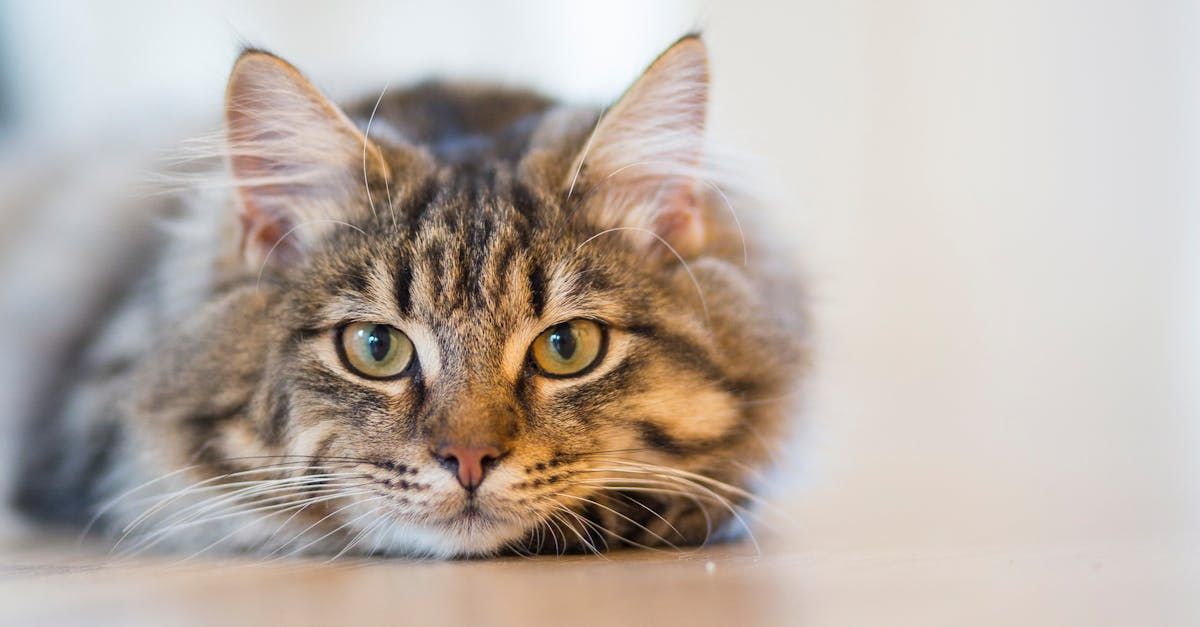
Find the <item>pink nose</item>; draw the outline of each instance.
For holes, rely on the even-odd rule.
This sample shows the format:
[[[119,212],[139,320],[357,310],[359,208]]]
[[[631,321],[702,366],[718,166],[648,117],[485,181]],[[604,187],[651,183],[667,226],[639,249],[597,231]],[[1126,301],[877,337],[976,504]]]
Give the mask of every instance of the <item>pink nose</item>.
[[[436,454],[447,469],[456,474],[459,483],[471,493],[483,482],[486,473],[505,452],[494,446],[468,446],[448,445],[437,449]]]

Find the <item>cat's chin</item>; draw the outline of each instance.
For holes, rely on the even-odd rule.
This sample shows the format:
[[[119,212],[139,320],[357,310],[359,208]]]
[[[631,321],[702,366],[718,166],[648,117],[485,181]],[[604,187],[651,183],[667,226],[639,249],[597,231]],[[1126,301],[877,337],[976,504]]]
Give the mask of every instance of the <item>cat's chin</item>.
[[[463,517],[438,524],[411,524],[399,525],[390,530],[379,540],[386,553],[400,555],[422,555],[443,559],[493,556],[504,551],[506,547],[527,536],[529,526],[523,522],[487,520],[471,517]]]

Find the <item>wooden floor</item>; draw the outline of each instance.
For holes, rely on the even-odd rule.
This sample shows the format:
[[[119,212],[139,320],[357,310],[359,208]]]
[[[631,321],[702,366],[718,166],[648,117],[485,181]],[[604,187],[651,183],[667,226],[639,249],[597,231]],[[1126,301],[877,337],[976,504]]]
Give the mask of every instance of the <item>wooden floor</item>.
[[[1183,625],[1200,623],[1200,601],[1195,597],[1200,574],[1194,539],[1178,538],[1148,542],[1068,543],[1051,546],[980,546],[836,550],[764,535],[760,553],[748,541],[679,554],[630,551],[603,558],[577,557],[441,562],[387,560],[330,564],[299,562],[264,565],[234,560],[146,561],[116,565],[67,544],[38,542],[8,547],[0,561],[0,622],[15,625],[323,625],[380,623],[414,625],[567,625],[582,624],[667,625]]]

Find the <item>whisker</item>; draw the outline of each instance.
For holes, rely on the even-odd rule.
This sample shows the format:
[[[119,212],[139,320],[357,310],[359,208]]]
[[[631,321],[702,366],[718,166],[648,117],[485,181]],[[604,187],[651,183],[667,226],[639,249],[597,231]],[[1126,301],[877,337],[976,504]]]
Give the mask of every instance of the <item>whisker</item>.
[[[300,477],[263,483],[246,487],[228,494],[218,494],[203,500],[176,513],[161,522],[168,524],[176,520],[181,520],[202,515],[229,503],[235,503],[245,498],[281,492],[289,493],[296,492],[312,493],[312,488],[319,488],[328,486],[349,487],[356,487],[369,484],[371,482],[347,483],[348,478],[361,478],[353,474],[346,477],[341,476],[319,477]],[[283,497],[290,496],[284,493]]]
[[[614,449],[576,453],[570,453],[569,456],[575,458],[589,457],[603,455],[622,453],[633,453],[657,450],[647,447],[638,447],[634,448]]]
[[[290,540],[281,545],[280,548],[287,546],[318,526],[326,520],[349,508],[359,504],[371,502],[386,498],[386,496],[380,495],[379,496],[348,504],[337,509],[310,525],[298,533]],[[305,549],[326,537],[342,527],[338,527],[332,531],[322,536],[315,541],[308,544],[303,547],[277,559],[281,559],[295,555],[299,551]],[[270,557],[278,553],[279,549],[275,549],[265,557]],[[369,494],[372,491],[364,491]]]
[[[251,526],[260,522],[266,517],[262,516],[251,520],[250,522],[237,528],[184,559],[185,562],[194,558],[234,536],[240,533]],[[338,487],[319,490],[311,493],[310,499],[316,496],[322,496],[330,493],[344,490],[344,488]],[[304,506],[296,509],[296,513],[298,513],[308,506],[313,504],[306,499]],[[267,512],[266,516],[274,515],[282,512],[286,512],[288,508],[278,511],[273,511]],[[274,497],[257,502],[260,504],[269,501],[285,497]],[[242,513],[253,513],[253,510],[239,512]],[[296,503],[290,503],[291,505],[296,506]]]
[[[269,483],[276,485],[294,482],[301,482],[322,477],[318,476],[307,476],[260,480],[248,482],[236,482],[232,484],[214,484],[214,482],[245,473],[229,473],[229,474],[207,479],[171,493],[155,497],[159,501],[156,505],[148,509],[125,526],[123,530],[126,534],[149,518],[178,500],[191,494],[212,489],[226,489],[239,486],[263,486]],[[362,476],[355,473],[349,473],[344,476]],[[272,473],[280,469],[271,469]],[[331,478],[339,475],[327,475]]]
[[[685,498],[692,502],[705,518],[707,533],[712,534],[712,520],[707,508],[700,499],[708,499],[711,503],[722,504],[720,501],[702,493],[698,495],[694,492],[680,489],[671,489],[680,485],[672,482],[634,479],[614,479],[609,480],[585,481],[573,482],[576,484],[592,486],[607,490],[622,492],[633,492],[669,496],[677,496]],[[620,485],[609,481],[621,481]],[[680,532],[675,528],[676,533]]]
[[[387,505],[370,510],[373,513],[384,509],[384,513],[376,518],[370,525],[365,526],[337,554],[327,560],[326,563],[332,563],[347,553],[363,539],[370,532],[387,523],[389,519],[388,520]]]
[[[577,500],[600,507],[610,512],[650,534],[667,545],[674,549],[679,550],[679,547],[659,535],[648,528],[612,508],[602,504],[594,500],[583,497],[579,497],[559,492],[558,496]],[[626,538],[616,536],[617,538],[643,548],[650,548],[632,541]],[[612,531],[605,528],[604,530],[609,533],[616,535]]]
[[[575,165],[574,170],[566,199],[566,202],[570,200],[573,194],[577,181],[593,143],[595,137],[607,114],[607,110],[602,110],[599,115],[595,124]]]
[[[193,485],[163,495],[159,495],[143,497],[134,502],[142,502],[167,498],[177,495],[187,496],[214,491],[226,491],[235,488],[242,488],[234,492],[239,492],[247,487],[263,486],[268,484],[281,485],[308,480],[317,480],[338,477],[348,477],[352,476],[363,477],[362,473],[327,473],[316,475],[303,475],[280,478],[233,482],[229,483],[218,483],[201,486]]]
[[[181,474],[201,467],[202,465],[196,464],[183,467],[142,483],[124,492],[108,501],[98,509],[80,533],[81,540],[90,530],[100,518],[122,501],[135,493],[158,483],[165,481]],[[235,475],[269,471],[274,468],[259,468],[238,473],[230,473],[221,477],[227,477]]]
[[[606,229],[586,239],[576,247],[576,251],[583,246],[603,235],[614,232],[623,231],[633,231],[645,233],[653,237],[665,246],[677,259],[688,276],[695,288],[701,304],[706,322],[710,322],[709,309],[700,284],[687,262],[679,252],[666,240],[660,235],[649,229],[631,226],[619,226]]]
[[[256,292],[260,290],[262,278],[270,257],[279,246],[283,243],[285,239],[301,228],[316,224],[327,223],[349,227],[357,231],[365,236],[367,234],[361,228],[347,222],[335,219],[315,218],[303,222],[294,226],[284,233],[268,250],[261,263],[256,282]]]
[[[375,208],[373,199],[370,188],[368,172],[368,163],[367,156],[370,143],[370,130],[381,102],[388,88],[389,84],[385,85],[373,107],[364,131],[362,157],[362,170],[364,187],[368,201],[373,217],[378,218]],[[395,217],[393,213],[393,224],[395,224]]]
[[[558,534],[560,530],[557,527],[556,523],[547,516],[543,517],[539,517],[540,521],[545,524],[545,529],[547,533],[551,538],[554,543],[556,556],[561,556],[563,553],[563,548],[560,547]],[[563,541],[565,546],[566,540],[564,535]]]
[[[280,454],[276,455],[259,455],[237,456],[220,457],[216,461],[229,462],[255,460],[269,460],[273,459],[292,460],[296,460],[289,463],[296,463],[303,461],[319,460],[329,462],[359,463],[377,465],[380,460],[373,460],[365,458],[346,456],[315,455],[299,454]]]
[[[193,484],[181,490],[159,497],[163,500],[157,505],[144,512],[124,527],[122,531],[127,532],[146,518],[153,515],[185,494],[188,489],[194,489],[234,477],[271,472],[279,472],[288,470],[305,468],[303,466],[286,468],[288,467],[271,466],[271,467],[258,468],[211,477]],[[175,498],[168,498],[174,494]]]
[[[572,532],[579,540],[582,548],[586,548],[596,555],[601,557],[601,554],[594,545],[584,538],[582,534],[572,526],[570,522],[562,517],[562,511],[574,516],[575,514],[557,502],[551,501],[551,503],[554,508],[547,514],[561,525],[560,532],[564,528],[568,531]],[[564,533],[564,549],[567,545],[565,539],[565,531]]]
[[[305,508],[317,503],[362,494],[370,494],[370,489],[356,492],[347,492],[343,489],[337,489],[330,494],[312,497],[298,502],[287,502],[235,511],[209,517],[204,519],[181,522],[170,527],[153,532],[140,539],[138,544],[125,553],[131,556],[144,552],[164,539],[170,534],[183,529],[208,524],[235,517],[263,512],[277,513],[286,512],[293,508]]]
[[[644,510],[657,518],[661,521],[681,539],[686,538],[672,523],[652,508],[638,500],[620,491],[611,491],[612,495],[619,497],[629,503],[640,507]]]
[[[292,519],[296,513],[301,512],[311,506],[326,502],[359,495],[373,493],[369,490],[349,491],[345,488],[339,487],[321,490],[315,495],[299,501],[290,501],[240,510],[195,521],[183,526],[189,526],[206,524],[243,515],[256,514],[265,512],[265,516],[252,520],[250,524],[260,522],[264,517],[285,513],[294,509],[295,513],[288,520]],[[280,497],[274,497],[265,501],[276,500]]]
[[[200,467],[197,465],[191,465],[168,473],[140,484],[130,489],[111,499],[101,506],[91,518],[79,534],[79,541],[82,542],[84,538],[101,518],[120,502],[135,493],[150,486],[161,482],[188,471]]]
[[[382,542],[392,535],[396,529],[402,522],[389,514],[384,517],[387,521],[386,528],[381,532],[376,530],[375,535],[377,536],[376,541],[371,550],[367,555],[370,556],[376,555],[381,548]]]
[[[726,498],[704,485],[687,477],[666,472],[676,470],[665,467],[661,467],[655,470],[610,468],[604,469],[596,469],[611,472],[628,472],[636,474],[649,474],[662,479],[669,479],[684,483],[696,489],[701,490],[717,499],[720,504],[740,523],[755,547],[757,553],[761,555],[761,548],[749,524],[738,511],[737,507]],[[629,465],[636,467],[638,465],[630,463]],[[679,471],[688,474],[695,474],[684,471]]]
[[[675,475],[717,488],[729,491],[734,495],[763,506],[771,506],[764,499],[746,490],[704,475],[676,468],[626,460],[611,458],[603,461],[644,471],[659,472]]]
[[[563,511],[571,516],[580,523],[582,529],[590,537],[592,537],[592,531],[597,530],[601,532],[605,531],[602,525],[590,520],[584,516],[577,512],[560,504],[559,506]],[[608,553],[611,549],[602,532],[596,538],[604,544],[604,554]],[[597,555],[608,559],[606,555],[602,554],[598,551],[595,551]],[[592,543],[593,548],[595,543]]]
[[[725,207],[732,218],[736,229],[739,235],[743,259],[743,267],[748,267],[749,263],[748,250],[745,234],[737,212],[727,194],[711,179],[701,176],[695,176],[695,180],[706,185],[721,199]],[[621,173],[630,168],[645,166],[667,166],[667,170],[675,164],[668,161],[658,160],[644,160],[623,165],[615,169],[598,182],[593,189],[589,189],[589,194]],[[566,197],[569,201],[570,194]]]
[[[336,527],[325,534],[284,556],[281,556],[271,561],[276,561],[297,555],[309,548],[357,521],[386,507],[386,505],[374,508],[347,521]],[[333,515],[339,513],[345,509],[355,505],[359,505],[387,498],[386,496],[382,495],[346,505],[327,516],[305,530],[306,532]]]
[[[767,500],[748,491],[710,477],[676,468],[623,460],[608,460],[609,462],[634,467],[651,474],[670,475],[730,492],[734,495],[768,511],[772,515],[785,522],[792,527],[798,526],[799,522],[789,513],[777,507]],[[769,522],[760,518],[759,521],[770,526]],[[751,511],[743,507],[742,511]]]

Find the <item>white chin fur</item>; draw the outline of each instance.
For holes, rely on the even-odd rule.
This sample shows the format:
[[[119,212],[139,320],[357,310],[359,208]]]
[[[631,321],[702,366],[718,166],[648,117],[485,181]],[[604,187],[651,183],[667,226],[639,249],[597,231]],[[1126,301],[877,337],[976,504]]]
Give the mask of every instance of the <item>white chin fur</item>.
[[[447,526],[432,526],[401,523],[377,534],[369,541],[363,540],[363,546],[377,545],[388,554],[410,556],[424,556],[438,558],[484,556],[493,555],[503,550],[505,544],[517,540],[526,534],[526,526],[513,522],[464,523]]]

